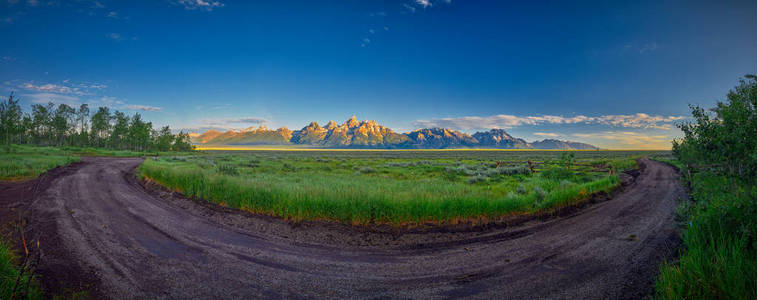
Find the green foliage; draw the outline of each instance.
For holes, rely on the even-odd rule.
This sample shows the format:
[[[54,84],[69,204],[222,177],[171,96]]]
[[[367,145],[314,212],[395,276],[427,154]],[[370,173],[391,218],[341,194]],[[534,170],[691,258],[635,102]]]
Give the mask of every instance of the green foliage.
[[[52,148],[48,147],[23,147],[12,145],[10,153],[0,153],[0,180],[17,180],[35,178],[40,174],[50,169],[80,160],[78,156],[74,156],[67,153],[63,153],[59,151],[43,151]]]
[[[568,168],[570,168],[573,164],[575,161],[575,153],[571,152],[562,152],[560,156],[560,160],[561,164],[562,164]]]
[[[23,131],[22,112],[20,107],[18,104],[19,100],[15,99],[12,92],[7,101],[0,102],[0,137],[2,137],[2,141],[6,148],[6,152],[10,151],[10,145],[17,134]]]
[[[81,156],[103,156],[126,157],[132,157],[148,155],[155,156],[185,154],[191,154],[184,152],[137,152],[126,150],[114,150],[98,148],[85,147],[42,147],[23,145],[11,145],[11,149],[10,153],[0,153],[0,180],[20,180],[36,178],[42,173],[56,167],[79,161]]]
[[[695,201],[691,203],[685,202],[677,210],[678,220],[688,218],[683,236],[685,248],[678,263],[664,264],[656,285],[657,297],[667,299],[757,299],[757,186],[753,177],[757,172],[757,142],[754,137],[757,132],[757,83],[755,76],[747,76],[735,89],[728,93],[727,102],[718,102],[713,115],[698,107],[692,107],[694,122],[680,125],[685,135],[683,139],[674,142],[673,154],[677,160],[662,156],[656,159],[668,161],[681,168]]]
[[[3,237],[0,237],[0,299],[11,299],[14,287],[16,287],[15,299],[42,299],[42,295],[35,281],[28,276],[29,272],[27,271],[19,280],[19,271],[18,264],[20,263],[19,259],[12,249],[10,244],[5,241]],[[26,288],[26,283],[30,280],[28,292]],[[20,287],[17,286],[17,281],[20,282]]]
[[[151,122],[144,121],[139,113],[130,116],[122,112],[116,111],[112,113],[108,107],[101,107],[90,117],[90,110],[88,105],[84,104],[77,109],[61,103],[56,107],[53,103],[32,105],[31,112],[24,114],[18,104],[18,100],[11,94],[7,101],[0,102],[0,137],[6,146],[6,152],[10,150],[10,144],[29,144],[41,146],[69,146],[107,148],[118,150],[146,151],[191,151],[195,148],[190,142],[189,136],[183,132],[172,134],[170,128],[166,126],[157,131],[153,129]]]
[[[741,79],[739,85],[729,92],[725,102],[718,102],[716,107],[709,112],[699,106],[692,106],[692,112],[693,122],[684,123],[679,125],[684,134],[684,138],[673,142],[673,153],[684,165],[714,165],[722,171],[734,176],[752,176],[757,175],[757,124],[757,79],[749,74],[746,79]]]
[[[217,170],[218,173],[229,176],[235,176],[239,175],[239,173],[235,165],[227,164],[220,164],[222,165],[218,165]]]
[[[677,263],[667,264],[662,267],[656,286],[657,297],[665,299],[757,299],[757,219],[757,186],[739,179],[708,173],[698,173],[693,176],[693,194],[696,202],[689,207],[684,203],[680,215],[689,217],[683,237],[686,248]]]
[[[147,160],[138,169],[139,176],[151,179],[169,188],[196,197],[235,208],[297,220],[327,219],[348,223],[364,224],[368,223],[411,224],[430,222],[448,223],[465,220],[492,219],[514,214],[526,214],[573,204],[586,199],[594,193],[609,191],[619,185],[618,176],[609,176],[606,170],[596,171],[591,162],[640,154],[636,152],[580,152],[574,156],[578,163],[570,170],[559,165],[543,163],[557,158],[560,152],[515,151],[257,151],[238,152],[221,152],[200,156],[190,156],[179,159],[168,157]],[[538,164],[537,173],[532,175],[526,163],[529,159]],[[511,167],[496,167],[495,161],[506,161]],[[555,175],[549,171],[555,168],[569,171]]]

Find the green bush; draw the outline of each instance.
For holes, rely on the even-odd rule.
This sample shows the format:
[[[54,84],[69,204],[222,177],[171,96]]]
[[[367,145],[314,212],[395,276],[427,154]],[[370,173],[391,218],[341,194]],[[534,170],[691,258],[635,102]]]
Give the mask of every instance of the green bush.
[[[678,262],[663,265],[656,286],[657,297],[665,299],[757,299],[757,188],[754,175],[757,175],[757,109],[757,77],[747,76],[735,89],[728,93],[726,102],[718,102],[717,107],[711,113],[699,107],[691,107],[694,121],[679,125],[685,136],[680,140],[674,141],[673,153],[678,162],[673,164],[684,167],[685,180],[691,184],[694,203],[682,203],[677,212],[679,219],[689,218],[683,234],[684,249]]]

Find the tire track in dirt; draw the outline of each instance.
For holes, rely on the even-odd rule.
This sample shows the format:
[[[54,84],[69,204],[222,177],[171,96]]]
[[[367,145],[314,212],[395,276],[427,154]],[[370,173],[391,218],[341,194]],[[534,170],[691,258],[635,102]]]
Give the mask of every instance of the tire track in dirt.
[[[665,164],[643,159],[640,177],[610,200],[594,204],[571,215],[544,221],[531,221],[516,227],[464,232],[404,233],[373,232],[344,225],[328,223],[308,223],[296,226],[272,217],[250,215],[204,204],[155,189],[146,189],[133,178],[133,171],[143,160],[131,158],[85,158],[84,163],[54,179],[35,197],[30,217],[33,223],[41,217],[54,222],[60,249],[69,255],[70,263],[98,278],[97,293],[113,298],[380,298],[434,298],[457,297],[492,298],[640,298],[648,295],[660,262],[672,255],[679,242],[673,217],[677,199],[686,197],[676,172]]]

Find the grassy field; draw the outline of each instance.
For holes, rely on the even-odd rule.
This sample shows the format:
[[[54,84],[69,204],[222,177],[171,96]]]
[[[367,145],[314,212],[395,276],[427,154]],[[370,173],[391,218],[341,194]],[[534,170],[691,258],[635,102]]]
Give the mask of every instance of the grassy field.
[[[39,147],[19,146],[13,145],[11,153],[0,152],[0,180],[22,180],[35,178],[47,170],[60,166],[75,162],[80,160],[79,156],[67,151],[64,151],[58,148],[48,147]]]
[[[185,155],[188,153],[166,152],[140,152],[94,148],[68,147],[45,147],[21,145],[13,145],[10,152],[0,151],[0,180],[24,180],[36,178],[42,173],[53,168],[79,161],[82,156],[100,156],[123,157],[154,156],[167,155]]]
[[[618,171],[637,167],[634,159],[653,152],[616,151],[293,151],[218,151],[199,156],[150,158],[138,168],[139,176],[159,183],[171,189],[223,205],[258,213],[278,216],[291,220],[333,220],[354,224],[387,224],[456,223],[466,221],[483,222],[508,216],[530,213],[572,204],[590,197],[593,193],[610,191],[619,184]],[[532,174],[528,164],[529,159],[537,172]],[[609,175],[609,165],[613,165],[616,175]]]

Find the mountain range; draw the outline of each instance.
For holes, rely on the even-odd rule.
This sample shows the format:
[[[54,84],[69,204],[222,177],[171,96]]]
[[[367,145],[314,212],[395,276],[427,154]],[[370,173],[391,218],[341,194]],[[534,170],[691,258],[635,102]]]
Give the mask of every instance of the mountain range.
[[[197,145],[210,146],[269,145],[303,145],[324,148],[364,148],[387,149],[438,149],[461,148],[532,149],[591,150],[598,150],[599,148],[585,143],[547,139],[530,143],[522,139],[513,137],[502,129],[492,129],[488,131],[474,133],[473,135],[445,128],[430,128],[420,129],[407,133],[398,133],[372,120],[358,121],[357,117],[353,116],[342,124],[330,120],[325,126],[321,126],[316,122],[312,122],[301,129],[293,131],[285,127],[270,129],[262,125],[240,130],[231,130],[224,132],[212,130],[202,133],[190,133],[191,141]]]

